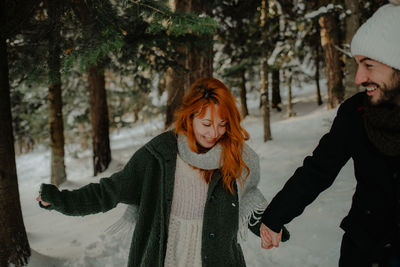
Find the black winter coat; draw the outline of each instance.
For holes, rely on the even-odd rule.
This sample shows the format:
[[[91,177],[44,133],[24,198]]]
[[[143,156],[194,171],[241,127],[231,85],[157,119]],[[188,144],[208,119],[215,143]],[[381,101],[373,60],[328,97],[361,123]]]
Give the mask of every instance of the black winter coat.
[[[394,242],[400,244],[400,157],[387,157],[378,152],[368,139],[363,125],[363,100],[366,96],[365,93],[359,93],[344,102],[339,108],[330,131],[322,137],[319,144],[313,152],[312,156],[306,157],[302,167],[298,168],[282,189],[274,198],[264,213],[262,220],[264,224],[274,231],[279,232],[282,226],[301,214],[307,205],[311,203],[320,193],[331,185],[341,169],[351,157],[354,162],[354,167],[357,184],[353,199],[351,208],[348,214],[342,221],[340,227],[351,236],[355,242],[372,253],[376,249]]]

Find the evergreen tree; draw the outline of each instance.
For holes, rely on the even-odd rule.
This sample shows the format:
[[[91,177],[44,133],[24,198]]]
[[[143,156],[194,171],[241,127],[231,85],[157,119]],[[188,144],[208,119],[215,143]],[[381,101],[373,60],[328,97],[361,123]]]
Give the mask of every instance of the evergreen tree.
[[[49,109],[49,124],[50,136],[51,158],[51,183],[58,186],[66,180],[66,176],[64,160],[64,133],[62,105],[62,98],[60,66],[60,45],[61,39],[60,30],[61,22],[60,18],[62,11],[61,1],[56,0],[51,0],[47,2],[48,6],[49,24],[53,27],[49,32],[48,44],[49,48],[48,64],[49,74],[49,91],[48,95]]]
[[[213,17],[218,21],[219,27],[217,33],[218,46],[221,53],[218,54],[216,65],[216,70],[217,74],[222,76],[224,80],[235,91],[238,87],[241,106],[240,105],[242,117],[246,117],[249,113],[247,105],[247,90],[248,77],[253,76],[259,64],[260,60],[261,47],[260,42],[261,32],[259,26],[259,1],[215,1],[213,8]]]
[[[112,8],[111,4],[106,1],[86,1],[82,0],[75,1],[73,7],[82,25],[83,31],[83,37],[89,45],[95,49],[91,53],[87,63],[87,74],[89,94],[91,130],[92,133],[93,165],[94,176],[106,170],[111,160],[111,151],[109,137],[109,117],[105,84],[104,69],[105,65],[104,62],[107,56],[103,51],[99,50],[98,45],[101,45],[107,41],[101,39],[106,37],[105,31],[109,29],[107,24],[101,21],[105,20],[109,23],[108,16],[101,16],[106,13],[104,9],[108,9],[107,15],[111,12]],[[93,52],[97,52],[95,55]]]
[[[103,138],[93,137],[93,149],[104,155],[104,162],[100,156],[94,156],[95,173],[105,168],[108,156],[107,142],[108,138],[107,116],[108,110],[107,99],[112,99],[112,126],[121,124],[121,118],[124,113],[133,112],[137,115],[141,109],[146,107],[146,112],[150,111],[145,102],[153,81],[153,75],[157,76],[169,66],[177,67],[177,53],[170,43],[187,43],[185,36],[190,36],[192,42],[200,35],[212,33],[215,23],[207,17],[202,17],[192,14],[180,14],[171,12],[165,4],[159,1],[137,2],[118,2],[114,3],[104,0],[94,0],[92,1],[63,1],[63,13],[61,17],[61,54],[64,90],[67,130],[85,135],[80,129],[87,129],[86,123],[89,119],[89,111],[101,106],[101,111],[94,112],[95,124],[92,129],[100,128],[100,136],[107,136]],[[12,69],[14,109],[20,111],[14,120],[19,137],[32,135],[38,140],[48,137],[43,134],[45,113],[43,92],[47,79],[48,68],[46,64],[48,52],[46,38],[50,29],[46,23],[46,5],[36,10],[38,16],[32,21],[30,29],[23,32],[20,39],[13,39],[14,43],[20,42],[11,53],[15,58]],[[81,99],[87,95],[85,88],[95,88],[100,85],[100,90],[89,90],[97,100],[92,101],[96,107],[91,109]],[[106,74],[121,81],[109,80],[108,83],[121,88],[121,90],[111,90],[106,98],[105,88]],[[34,98],[27,101],[25,93],[29,87],[34,87]],[[119,104],[122,97],[133,104],[121,106]],[[82,79],[84,71],[90,73],[86,82]],[[33,122],[34,112],[38,112],[37,121]],[[25,101],[25,105],[19,105],[20,100]],[[37,126],[38,134],[33,133]],[[95,140],[101,140],[102,146]],[[24,70],[23,63],[27,65]]]
[[[213,77],[213,48],[212,43],[213,35],[209,33],[205,33],[198,36],[194,36],[188,35],[190,42],[187,44],[176,44],[175,46],[180,55],[178,62],[186,70],[169,68],[166,74],[166,88],[168,95],[165,126],[167,127],[172,123],[174,119],[173,117],[176,110],[182,102],[185,91],[189,89],[192,83],[199,78],[204,77]],[[179,14],[191,13],[197,15],[206,14],[210,15],[211,11],[211,7],[209,1],[193,0],[176,0],[170,2],[171,9]]]
[[[25,17],[15,15],[19,14],[27,15],[32,11],[25,8],[32,8],[36,2],[27,2],[25,7],[22,1],[12,3],[2,0],[0,2],[0,103],[0,184],[0,266],[4,267],[13,264],[16,266],[22,266],[27,264],[30,253],[30,249],[23,221],[20,202],[16,169],[12,123],[9,83],[8,58],[6,39],[17,33],[23,25]],[[23,8],[15,8],[21,4]],[[10,24],[12,20],[17,25]],[[15,20],[15,16],[22,20]],[[6,6],[8,13],[6,13]]]

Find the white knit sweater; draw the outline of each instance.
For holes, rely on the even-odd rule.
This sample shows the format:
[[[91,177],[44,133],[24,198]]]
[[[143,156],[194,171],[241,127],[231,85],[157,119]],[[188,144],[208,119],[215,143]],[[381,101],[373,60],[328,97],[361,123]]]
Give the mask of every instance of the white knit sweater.
[[[207,195],[208,185],[202,178],[199,170],[193,168],[183,161],[178,154],[176,164],[174,190],[170,218],[168,232],[168,236],[167,247],[164,267],[187,267],[185,266],[201,267],[201,247],[202,229],[204,209]]]

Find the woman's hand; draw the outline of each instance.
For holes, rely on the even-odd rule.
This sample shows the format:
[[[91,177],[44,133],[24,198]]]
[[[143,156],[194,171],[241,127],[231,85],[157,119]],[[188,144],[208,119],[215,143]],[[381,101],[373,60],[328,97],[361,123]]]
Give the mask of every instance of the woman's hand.
[[[51,203],[43,201],[41,198],[40,194],[36,199],[39,203],[40,201],[40,204],[46,207],[51,205]]]

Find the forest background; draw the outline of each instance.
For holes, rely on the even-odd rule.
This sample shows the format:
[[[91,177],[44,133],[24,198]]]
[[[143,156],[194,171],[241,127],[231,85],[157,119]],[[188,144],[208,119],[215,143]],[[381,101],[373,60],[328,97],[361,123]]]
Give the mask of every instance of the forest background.
[[[174,113],[190,84],[198,78],[214,76],[226,83],[237,97],[243,118],[250,114],[245,97],[251,92],[259,95],[259,106],[263,119],[263,141],[272,140],[270,118],[271,110],[285,111],[287,116],[295,116],[292,106],[291,92],[292,84],[315,83],[315,104],[322,105],[320,79],[327,82],[327,107],[332,109],[360,89],[353,82],[356,66],[349,52],[349,43],[357,28],[380,6],[387,1],[348,0],[326,1],[280,0],[218,0],[214,1],[188,0],[163,1],[145,0],[47,0],[0,0],[0,242],[0,267],[9,265],[24,266],[31,254],[22,218],[15,160],[16,155],[29,152],[39,145],[49,147],[51,151],[51,183],[59,185],[68,180],[65,169],[65,153],[75,154],[91,148],[93,161],[93,175],[98,175],[107,169],[112,158],[109,136],[111,132],[157,117],[162,117],[166,128],[172,123]],[[288,99],[284,108],[280,96],[281,90],[287,90]]]

